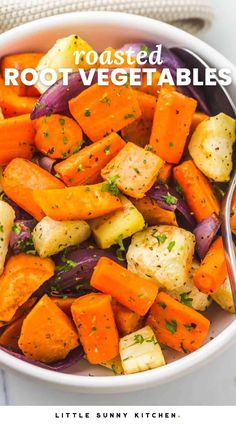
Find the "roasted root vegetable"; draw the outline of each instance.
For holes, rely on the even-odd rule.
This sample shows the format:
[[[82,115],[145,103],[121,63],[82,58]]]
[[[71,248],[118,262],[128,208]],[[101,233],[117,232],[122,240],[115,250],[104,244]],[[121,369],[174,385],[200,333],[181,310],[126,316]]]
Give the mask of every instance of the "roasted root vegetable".
[[[123,138],[126,142],[131,142],[143,148],[144,147],[149,144],[150,136],[151,136],[152,122],[151,120],[144,120],[143,118],[139,118],[130,124],[126,126],[121,130],[121,134]]]
[[[161,168],[158,175],[158,181],[165,184],[168,183],[169,183],[170,179],[171,179],[173,166],[172,164],[169,164],[165,162]]]
[[[142,328],[144,322],[144,318],[119,303],[114,301],[112,304],[112,307],[117,327],[120,335],[123,336],[127,335],[141,328]]]
[[[233,163],[232,159],[233,151],[233,144],[235,141],[236,120],[223,113],[221,113],[200,123],[192,135],[188,148],[190,154],[198,168],[209,178],[218,182],[224,182],[229,181]]]
[[[110,259],[103,256],[97,263],[90,282],[91,286],[104,293],[109,294],[120,303],[143,317],[147,312],[154,301],[158,291],[158,286],[154,281],[139,277]]]
[[[159,342],[168,346],[175,350],[187,353],[192,352],[201,347],[208,333],[210,321],[198,312],[191,308],[179,302],[164,292],[160,292],[157,297],[151,309],[147,319],[147,323],[153,330]]]
[[[234,304],[230,283],[228,275],[225,280],[218,289],[218,290],[213,293],[211,297],[222,309],[231,313],[235,313],[235,309]]]
[[[0,77],[0,107],[2,111],[5,118],[15,117],[21,115],[30,113],[35,105],[37,101],[38,97],[18,96],[13,87],[4,85],[4,80]]]
[[[34,149],[34,142],[35,134],[30,116],[28,114],[20,116],[14,117],[2,120],[0,120],[0,165],[5,165],[9,163],[12,159],[16,158],[20,158],[31,159],[33,155]]]
[[[77,221],[56,221],[47,216],[46,216],[36,225],[32,233],[32,239],[36,250],[40,257],[44,257],[51,256],[63,250],[68,247],[79,244],[86,240],[90,235],[91,233],[89,225],[84,221],[81,220]]]
[[[96,84],[88,88],[76,97],[69,101],[69,108],[72,115],[79,124],[85,133],[93,142],[99,140],[112,132],[117,132],[141,116],[141,112],[136,94],[129,86],[117,86],[110,83],[107,87],[101,86]]]
[[[115,179],[118,188],[124,193],[135,198],[142,198],[145,194],[145,192],[149,190],[155,181],[163,162],[158,156],[149,151],[145,150],[138,146],[129,142],[116,156],[113,160],[110,161],[102,171],[101,174],[104,180],[108,180]]]
[[[116,375],[120,375],[124,374],[124,372],[121,361],[120,355],[119,355],[111,360],[102,362],[98,365],[100,365],[111,370],[112,370],[113,374]]]
[[[217,291],[226,279],[227,275],[227,269],[224,250],[222,238],[220,235],[213,243],[194,276],[194,282],[197,288],[204,293],[211,294]]]
[[[18,344],[25,356],[46,363],[54,362],[65,358],[71,350],[78,346],[78,336],[75,330],[72,322],[64,312],[46,295],[44,295],[38,302],[24,320]]]
[[[147,223],[152,226],[153,225],[160,225],[162,224],[173,225],[177,226],[177,223],[175,213],[171,211],[166,210],[158,206],[158,205],[157,201],[151,198],[147,197],[143,197],[142,199],[132,199],[132,202],[134,205],[142,215],[146,223]]]
[[[119,354],[119,339],[117,330],[111,305],[111,296],[95,293],[90,294],[86,295],[79,298],[73,303],[71,309],[73,318],[78,330],[80,341],[84,349],[88,361],[93,364],[98,364],[102,362],[111,360]]]
[[[35,53],[29,53],[22,53],[5,56],[1,61],[1,73],[4,78],[5,74],[5,69],[9,68],[13,68],[17,69],[20,73],[25,69],[30,68],[35,70],[37,66],[44,53]],[[28,86],[23,83],[19,75],[17,79],[18,86],[13,86],[16,93],[20,96],[38,96],[39,94],[38,90],[33,86]]]
[[[185,96],[175,91],[168,91],[162,89],[157,101],[150,140],[150,144],[153,148],[153,151],[161,158],[170,163],[178,163],[182,156],[192,120],[197,104],[196,100]]]
[[[198,261],[194,260],[192,263],[187,280],[186,280],[182,286],[174,290],[168,292],[169,295],[180,302],[198,311],[205,311],[210,305],[212,301],[211,296],[200,291],[195,285],[193,281],[193,278],[200,265]]]
[[[34,127],[36,132],[35,137],[35,144],[38,150],[42,153],[54,159],[64,159],[76,152],[80,149],[83,142],[82,140],[83,138],[81,129],[79,125],[72,119],[66,116],[61,115],[57,114],[53,114],[53,115],[42,117],[34,121]]]
[[[9,242],[13,224],[15,219],[15,212],[13,208],[7,203],[1,200],[0,201],[0,275],[2,274],[4,267],[5,260],[8,250]]]
[[[100,217],[90,221],[90,225],[92,230],[93,235],[97,244],[100,248],[105,249],[132,235],[138,231],[142,230],[145,224],[143,217],[133,204],[125,196],[121,195],[119,197],[122,205],[122,209],[115,212],[111,214]]]
[[[62,189],[42,190],[34,190],[34,200],[40,209],[42,209],[45,214],[51,218],[57,220],[71,220],[90,219],[95,218],[122,208],[121,200],[116,196],[108,192],[104,192],[102,184],[95,184],[97,185],[71,187]]]
[[[200,123],[204,121],[209,118],[209,116],[202,112],[195,112],[192,119],[190,129],[189,136],[190,138]]]
[[[66,296],[64,297],[50,297],[50,298],[64,313],[70,317],[72,317],[71,310],[72,303],[75,301],[75,297],[70,297]]]
[[[119,151],[125,146],[125,143],[119,135],[115,133],[113,133],[100,140],[80,150],[80,152],[74,154],[69,158],[55,165],[55,170],[60,177],[68,187],[69,186],[88,184],[93,184],[102,180],[100,175],[101,171],[111,159],[116,156]]]
[[[20,335],[23,322],[25,318],[26,317],[22,316],[8,325],[5,330],[0,336],[0,346],[4,346],[6,348],[10,350],[16,351],[19,350],[18,343],[18,342]]]
[[[48,172],[26,159],[16,158],[11,161],[5,169],[2,180],[2,184],[5,194],[19,206],[39,221],[45,216],[42,210],[35,201],[33,195],[33,190],[40,189],[56,189],[63,188],[64,184],[59,180]]]
[[[135,234],[133,237],[127,253],[128,269],[132,272],[146,279],[150,278],[155,280],[158,284],[169,290],[173,290],[183,285],[187,278],[192,261],[194,251],[195,239],[193,234],[181,228],[165,225],[156,226],[150,227],[143,231]]]
[[[0,294],[0,321],[9,322],[12,318],[19,307],[23,305],[32,294],[48,279],[54,275],[54,262],[50,259],[44,259],[34,256],[22,253],[15,256],[11,256],[7,262],[5,267],[4,272],[0,278],[0,285],[1,289]]]
[[[204,219],[209,218],[210,215],[214,213],[219,214],[220,209],[220,205],[218,200],[208,180],[196,166],[192,160],[188,160],[174,168],[174,177],[177,182],[181,188],[187,203],[197,221],[200,222]]]
[[[41,58],[36,68],[39,73],[48,68],[54,69],[58,75],[58,79],[62,78],[62,73],[60,72],[60,68],[69,68],[75,71],[79,68],[83,68],[88,69],[92,67],[86,61],[86,53],[92,50],[92,47],[85,41],[76,35],[72,34],[72,35],[57,40],[50,50]],[[39,79],[36,85],[36,87],[40,93],[44,93],[48,87],[48,86],[42,84]],[[79,55],[79,64],[76,64],[75,52],[77,51]]]
[[[152,329],[148,326],[143,328],[124,337],[120,339],[120,353],[122,365],[125,374],[130,374],[148,370],[160,367],[165,365],[165,360],[161,349],[158,343],[155,335]]]
[[[232,203],[231,208],[232,206],[231,213],[231,228],[232,232],[236,235],[236,190],[235,190],[232,201]]]

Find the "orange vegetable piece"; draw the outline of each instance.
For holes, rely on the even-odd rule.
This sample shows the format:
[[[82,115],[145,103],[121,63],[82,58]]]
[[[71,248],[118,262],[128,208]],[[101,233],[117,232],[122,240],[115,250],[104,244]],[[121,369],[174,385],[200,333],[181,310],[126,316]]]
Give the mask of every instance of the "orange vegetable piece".
[[[202,112],[195,112],[193,116],[190,128],[189,134],[189,138],[190,138],[197,127],[200,123],[209,118],[209,116]]]
[[[20,54],[15,54],[4,57],[1,61],[1,73],[4,78],[6,68],[14,68],[20,71],[20,75],[24,69],[31,68],[36,69],[37,66],[40,60],[44,55],[44,53],[18,53]],[[13,88],[17,95],[22,96],[38,96],[39,94],[38,90],[33,86],[27,86],[21,81],[20,76],[17,80],[19,86],[10,86]],[[27,78],[28,82],[31,78]]]
[[[147,319],[147,323],[153,330],[157,338],[158,342],[162,343],[177,351],[181,351],[185,353],[193,352],[201,346],[207,335],[210,325],[210,321],[198,312],[191,308],[179,302],[164,292],[160,292],[157,297],[151,309]]]
[[[54,264],[52,260],[47,258],[45,259],[22,253],[15,256],[11,256],[6,265],[3,273],[0,278],[0,321],[10,322],[18,308],[22,306],[39,287],[54,274]]]
[[[55,166],[55,170],[62,180],[69,186],[88,184],[93,184],[101,180],[101,175],[100,177],[101,170],[125,145],[125,143],[119,135],[115,133],[113,133],[100,140],[84,148],[79,152],[66,159],[66,160],[59,163]]]
[[[103,169],[101,173],[103,179],[108,179],[115,178],[115,181],[119,189],[124,193],[135,198],[142,198],[147,190],[148,191],[154,183],[161,167],[163,164],[163,160],[156,155],[134,144],[129,142]]]
[[[54,159],[60,159],[65,158],[77,152],[81,147],[83,138],[82,131],[79,125],[72,119],[66,116],[58,114],[53,114],[53,115],[42,117],[34,121],[34,125],[36,132],[35,139],[35,143],[38,150],[42,153]]]
[[[218,288],[222,285],[224,281],[227,276],[227,269],[223,244],[222,237],[218,237],[213,243],[210,248],[208,252],[201,263],[194,276],[194,282],[197,288],[204,293],[211,294],[218,290]]]
[[[144,318],[122,305],[118,303],[113,301],[112,303],[112,307],[114,314],[117,327],[120,335],[123,336],[127,335],[143,327]]]
[[[39,221],[45,216],[42,210],[34,200],[33,193],[34,189],[64,188],[64,184],[59,180],[48,172],[35,164],[25,159],[17,158],[11,161],[5,169],[2,180],[3,189],[6,195],[35,218],[35,219]]]
[[[166,90],[173,91],[176,89],[175,87],[168,84],[169,83],[164,83],[162,86],[158,85],[158,82],[160,77],[160,73],[161,72],[157,71],[156,72],[152,74],[152,84],[150,85],[147,84],[147,75],[145,74],[142,75],[142,82],[141,86],[137,86],[137,89],[148,94],[158,97],[162,88],[162,87]]]
[[[80,340],[86,354],[88,361],[93,364],[98,364],[102,362],[110,360],[117,356],[119,352],[119,339],[117,330],[111,305],[111,297],[103,294],[92,293],[80,297],[73,302],[71,309],[73,318],[78,330]]]
[[[162,182],[163,183],[168,183],[170,181],[172,173],[173,166],[172,164],[164,163],[162,167],[160,169],[158,176],[158,181]]]
[[[152,126],[152,120],[144,120],[143,118],[139,118],[132,123],[128,125],[121,130],[121,134],[123,138],[126,142],[131,142],[141,147],[145,147],[149,142],[151,134]]]
[[[25,318],[24,316],[20,318],[19,318],[10,324],[9,324],[5,330],[0,336],[0,346],[4,346],[6,348],[10,350],[16,351],[19,350],[18,346],[18,342],[20,335],[23,322]]]
[[[46,215],[55,220],[67,220],[90,219],[107,214],[114,211],[123,208],[120,199],[116,196],[102,190],[103,184],[95,184],[97,185],[71,187],[63,189],[45,190],[34,190],[34,200],[40,209],[41,208]]]
[[[136,95],[137,97],[141,112],[142,115],[140,116],[145,120],[153,120],[155,112],[155,110],[157,102],[157,98],[154,96],[141,91],[135,90]]]
[[[173,225],[177,226],[177,222],[176,220],[175,213],[171,211],[166,210],[159,207],[157,202],[154,199],[146,197],[141,198],[143,199],[132,199],[132,202],[134,205],[143,216],[145,222],[152,226],[153,225],[160,225],[164,224],[169,225]]]
[[[236,190],[235,190],[232,201],[231,219],[231,228],[232,232],[236,235]]]
[[[145,315],[154,301],[158,291],[158,286],[152,279],[145,279],[138,276],[106,257],[101,257],[96,266],[91,279],[91,286],[107,294],[110,294],[114,299],[134,312],[142,316]]]
[[[69,353],[72,350],[78,346],[78,336],[72,322],[64,312],[46,295],[44,295],[24,320],[18,345],[25,356],[45,363],[49,363],[64,359]]]
[[[156,106],[150,142],[154,152],[164,160],[170,163],[179,163],[182,156],[192,120],[197,105],[197,101],[191,98],[185,96],[175,91],[170,91],[162,90],[158,98]]]
[[[141,116],[141,112],[135,92],[128,86],[119,87],[110,83],[105,87],[96,84],[88,88],[76,97],[69,101],[69,108],[72,115],[79,124],[85,133],[93,142],[99,140],[112,132],[117,132]]]
[[[21,116],[0,120],[0,165],[5,165],[18,156],[20,158],[31,159],[33,154],[34,148],[34,142],[35,134],[30,116],[27,114]]]
[[[75,299],[74,297],[58,298],[60,297],[50,297],[50,298],[64,313],[70,317],[71,317],[71,307],[72,303],[76,300]]]
[[[183,191],[184,196],[187,202],[189,207],[194,214],[197,221],[200,222],[206,218],[207,218],[213,213],[219,214],[220,209],[220,205],[218,200],[213,191],[210,184],[207,179],[202,173],[196,166],[192,160],[189,160],[184,162],[178,166],[174,168],[174,177],[177,182],[181,187]]]
[[[16,94],[13,87],[9,86],[5,86],[2,78],[0,78],[0,106],[2,110],[4,117],[8,118],[25,114],[30,113],[38,99],[37,97],[29,97],[23,96],[21,97]]]

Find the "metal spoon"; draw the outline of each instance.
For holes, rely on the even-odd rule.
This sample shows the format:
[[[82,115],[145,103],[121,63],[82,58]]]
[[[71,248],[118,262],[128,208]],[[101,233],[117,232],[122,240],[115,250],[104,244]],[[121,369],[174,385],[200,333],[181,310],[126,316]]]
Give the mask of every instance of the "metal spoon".
[[[236,186],[236,163],[234,163],[234,168],[228,188],[223,200],[221,208],[222,226],[222,236],[225,253],[227,267],[233,298],[234,306],[236,312],[236,260],[233,240],[231,230],[230,219],[232,199]],[[235,119],[236,117],[236,106],[226,90],[220,83],[216,76],[216,86],[206,86],[202,87],[207,100],[208,100],[208,106],[212,115],[215,115],[221,112],[223,112]],[[209,68],[209,65],[200,57],[195,53],[187,49],[177,47],[170,50],[179,57],[186,65],[190,69],[195,68],[199,68],[199,75],[203,78],[204,76],[205,68]]]

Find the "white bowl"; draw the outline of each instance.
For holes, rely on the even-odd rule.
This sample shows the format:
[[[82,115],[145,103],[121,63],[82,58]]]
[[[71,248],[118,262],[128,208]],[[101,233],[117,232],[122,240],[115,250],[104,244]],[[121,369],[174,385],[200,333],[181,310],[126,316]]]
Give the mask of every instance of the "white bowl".
[[[234,83],[228,89],[236,104],[236,68],[225,58],[215,50],[203,42],[185,32],[164,23],[147,18],[127,14],[104,12],[85,12],[60,15],[35,21],[10,30],[0,36],[0,57],[16,52],[33,51],[46,51],[57,39],[75,32],[86,40],[97,50],[102,50],[108,46],[117,47],[125,43],[133,41],[145,41],[160,42],[168,46],[179,46],[191,49],[200,55],[212,66],[218,68],[228,68],[232,70]],[[215,304],[208,313],[212,323],[212,327],[208,340],[204,346],[195,352],[185,356],[166,349],[165,354],[169,363],[164,367],[136,374],[116,377],[101,367],[93,367],[82,361],[77,365],[63,373],[58,373],[40,368],[19,360],[4,352],[0,351],[0,363],[4,366],[38,379],[80,392],[99,393],[105,393],[131,391],[137,390],[164,383],[176,378],[194,369],[210,360],[218,353],[229,347],[236,337],[236,321],[234,316],[221,310]]]

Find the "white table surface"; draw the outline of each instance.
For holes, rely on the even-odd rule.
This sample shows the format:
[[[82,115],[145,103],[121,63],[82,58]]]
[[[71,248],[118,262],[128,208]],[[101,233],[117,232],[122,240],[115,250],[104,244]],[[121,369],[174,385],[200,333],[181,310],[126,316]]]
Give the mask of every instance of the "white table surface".
[[[65,392],[48,386],[40,382],[28,379],[20,375],[14,375],[10,372],[0,370],[0,405],[8,404],[13,405],[133,405],[236,405],[236,344],[232,348],[217,358],[207,365],[187,376],[165,385],[147,390],[126,394],[100,395],[87,395]],[[235,28],[236,4],[236,0],[211,0],[215,8],[215,20],[213,26],[206,32],[199,35],[199,37],[206,41],[220,51],[234,63],[236,64],[236,47],[235,38],[236,32]]]

